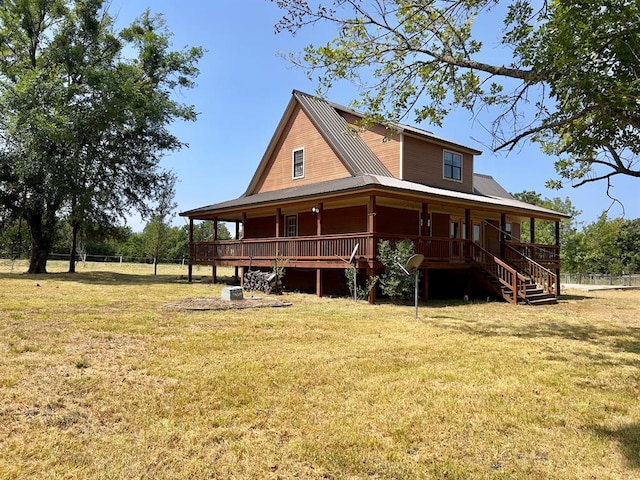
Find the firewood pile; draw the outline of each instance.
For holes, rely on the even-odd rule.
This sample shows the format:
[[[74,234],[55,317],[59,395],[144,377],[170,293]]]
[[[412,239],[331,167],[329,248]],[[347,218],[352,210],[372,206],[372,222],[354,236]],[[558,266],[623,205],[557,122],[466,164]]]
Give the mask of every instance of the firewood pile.
[[[266,294],[270,294],[272,293],[277,294],[281,293],[282,287],[282,283],[275,273],[271,272],[251,271],[245,272],[243,287],[245,291],[258,291]]]

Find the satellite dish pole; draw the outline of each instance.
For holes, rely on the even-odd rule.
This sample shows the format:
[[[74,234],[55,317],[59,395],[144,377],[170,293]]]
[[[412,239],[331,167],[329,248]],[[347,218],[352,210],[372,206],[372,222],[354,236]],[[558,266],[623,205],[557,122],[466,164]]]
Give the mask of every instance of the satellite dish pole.
[[[419,270],[420,266],[424,260],[424,255],[420,254],[415,254],[410,257],[407,261],[405,265],[398,264],[405,272],[408,275],[414,275],[414,293],[415,315],[415,319],[418,319],[418,292]]]
[[[353,289],[354,301],[357,301],[357,260],[356,255],[358,251],[359,247],[359,243],[356,243],[353,249],[350,257],[348,261],[345,259],[340,257],[344,262],[349,264],[353,266],[354,270]]]

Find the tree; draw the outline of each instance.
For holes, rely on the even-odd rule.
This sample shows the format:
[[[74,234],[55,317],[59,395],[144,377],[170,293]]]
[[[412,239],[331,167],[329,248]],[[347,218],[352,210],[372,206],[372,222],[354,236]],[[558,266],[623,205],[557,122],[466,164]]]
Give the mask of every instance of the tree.
[[[177,206],[174,201],[176,176],[169,174],[165,174],[161,181],[161,187],[158,191],[156,208],[152,212],[151,220],[144,229],[143,233],[145,237],[145,247],[146,253],[150,254],[154,260],[154,275],[157,275],[157,266],[159,258],[164,255],[169,251],[171,244],[169,235],[171,228],[167,220],[173,216],[173,212]]]
[[[415,245],[409,240],[398,241],[393,249],[388,240],[383,240],[379,242],[378,251],[378,258],[384,267],[384,273],[380,275],[379,280],[382,292],[387,295],[395,302],[404,299],[410,298],[414,290],[414,279],[412,275],[407,275],[403,268],[410,257],[414,255],[415,251]]]
[[[537,141],[545,152],[559,157],[555,166],[560,178],[549,183],[556,188],[568,180],[575,186],[599,180],[610,182],[615,175],[640,176],[640,118],[637,113],[640,91],[640,37],[637,33],[640,22],[640,4],[624,0],[611,0],[604,3],[591,0],[547,1],[525,0],[461,0],[441,1],[379,0],[371,3],[358,0],[335,0],[331,6],[303,0],[272,0],[286,13],[276,26],[276,32],[288,31],[293,34],[316,23],[332,23],[338,28],[337,36],[321,46],[307,45],[302,55],[290,55],[293,62],[308,69],[311,77],[317,75],[321,92],[341,80],[350,80],[360,87],[361,98],[354,104],[367,110],[369,121],[400,120],[412,111],[417,122],[426,121],[439,125],[451,108],[462,107],[476,114],[487,108],[496,113],[490,130],[493,135],[492,149],[509,151],[525,140]],[[496,17],[502,20],[502,28],[492,28],[497,38],[479,38],[474,29],[477,24],[496,25]],[[507,62],[486,63],[499,50],[511,58]]]
[[[620,254],[620,259],[622,266],[622,272],[628,274],[635,274],[640,273],[640,218],[632,220],[624,220],[616,237],[614,243]]]
[[[161,185],[164,173],[158,164],[164,153],[181,148],[185,145],[167,129],[175,119],[196,120],[194,108],[174,100],[171,93],[178,88],[190,88],[197,73],[196,63],[203,54],[200,48],[170,51],[169,34],[161,17],[146,12],[129,27],[118,34],[102,0],[15,0],[0,4],[0,106],[3,112],[0,125],[3,143],[0,147],[0,204],[28,224],[31,238],[30,273],[44,273],[56,226],[61,218],[69,218],[73,237],[70,270],[74,268],[76,239],[85,221],[112,227],[126,213],[134,209],[145,212],[149,201]]]

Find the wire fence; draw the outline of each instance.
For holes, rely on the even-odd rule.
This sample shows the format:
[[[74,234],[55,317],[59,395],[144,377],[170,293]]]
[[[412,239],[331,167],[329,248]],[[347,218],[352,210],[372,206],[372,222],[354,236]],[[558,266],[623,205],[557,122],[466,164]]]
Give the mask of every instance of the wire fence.
[[[77,254],[77,263],[87,262],[118,263],[169,264],[188,265],[188,257],[176,258],[156,258],[147,256],[142,257],[119,255],[101,255],[89,254],[83,255]],[[51,253],[48,258],[50,260],[55,260],[70,261],[70,254]],[[26,258],[16,258],[10,254],[0,253],[0,259],[7,260],[23,260]]]
[[[626,286],[640,286],[640,275],[621,275],[599,274],[560,273],[560,279],[561,283],[568,284],[601,285]]]

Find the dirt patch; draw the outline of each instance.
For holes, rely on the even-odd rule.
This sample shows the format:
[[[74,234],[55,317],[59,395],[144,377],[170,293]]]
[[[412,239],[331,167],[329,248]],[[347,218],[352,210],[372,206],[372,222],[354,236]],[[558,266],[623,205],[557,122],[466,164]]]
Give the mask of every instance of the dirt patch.
[[[252,308],[275,307],[285,307],[293,305],[285,300],[269,297],[247,297],[242,300],[224,300],[220,298],[208,297],[210,298],[199,298],[185,299],[180,301],[165,305],[164,308],[175,310],[220,310],[241,309]]]

